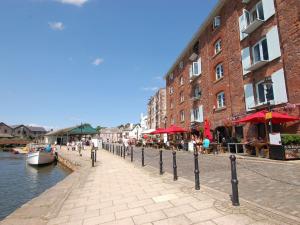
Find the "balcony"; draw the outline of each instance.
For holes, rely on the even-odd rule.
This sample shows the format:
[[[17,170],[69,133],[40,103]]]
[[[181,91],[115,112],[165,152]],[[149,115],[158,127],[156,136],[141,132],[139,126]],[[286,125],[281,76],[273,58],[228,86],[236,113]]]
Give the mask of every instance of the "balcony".
[[[249,24],[242,32],[247,34],[251,34],[253,32],[264,23],[264,20],[262,20],[257,18]]]
[[[197,101],[200,100],[200,96],[201,98],[200,94],[199,96],[194,96],[190,99],[193,101]]]
[[[244,70],[248,71],[254,71],[262,67],[270,61],[267,60],[261,60],[253,64],[249,67]]]

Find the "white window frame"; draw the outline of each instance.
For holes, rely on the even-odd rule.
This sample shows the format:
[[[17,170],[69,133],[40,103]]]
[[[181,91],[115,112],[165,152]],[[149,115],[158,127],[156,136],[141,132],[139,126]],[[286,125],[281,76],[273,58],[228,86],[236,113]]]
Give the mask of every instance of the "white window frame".
[[[172,116],[171,118],[171,125],[174,125],[175,124],[175,120]]]
[[[169,75],[171,81],[172,79],[173,81],[173,73],[172,73]]]
[[[248,26],[256,20],[260,20],[264,21],[265,16],[264,15],[264,10],[262,1],[258,2],[250,11],[245,11],[246,15],[246,19],[247,25]],[[261,6],[263,15],[260,15],[258,8],[259,4]],[[255,11],[257,16],[255,19],[253,16]]]
[[[180,103],[184,102],[185,98],[184,100],[184,92],[182,92],[184,91],[180,92]]]
[[[225,95],[224,91],[220,92],[217,94],[217,106],[218,110],[220,108],[222,108],[226,106]],[[219,102],[219,96],[221,96],[221,102]]]
[[[221,17],[220,16],[216,16],[215,18],[214,16],[213,25],[213,29],[216,29],[221,26]]]
[[[265,101],[263,102],[260,101],[259,96],[259,92],[258,85],[264,82],[264,80],[262,80],[260,81],[255,84],[256,98],[257,105],[262,105],[267,103],[267,89],[266,85],[263,85],[264,89],[264,95]],[[274,95],[274,88],[273,91],[273,99],[270,101],[274,101],[275,96]]]
[[[181,122],[184,122],[185,120],[185,114],[183,109],[181,112],[180,110],[180,118]]]
[[[254,45],[252,47],[252,64],[256,64],[257,62],[264,61],[269,61],[269,56],[268,45],[268,41],[266,37],[263,38]],[[266,43],[267,51],[268,58],[266,59],[264,59],[264,53],[262,43],[265,39]],[[255,56],[255,47],[258,46],[259,46],[259,49],[260,59],[256,61]]]
[[[194,121],[198,121],[200,116],[199,107],[195,108],[193,108],[193,115]]]
[[[169,93],[171,94],[175,93],[174,92],[172,85],[169,89]]]
[[[184,83],[184,77],[182,75],[180,78],[180,85],[183,85]]]
[[[223,64],[221,63],[217,65],[215,69],[216,79],[217,80],[219,80],[224,77],[224,71]]]
[[[170,101],[170,109],[173,109],[174,105],[173,101]]]
[[[215,44],[214,46],[215,48],[215,54],[219,54],[217,53],[221,52],[222,48],[222,40],[220,39],[218,39]]]
[[[199,85],[198,85],[194,87],[194,91],[193,92],[194,96],[192,97],[198,98],[196,97],[201,97],[201,89]]]

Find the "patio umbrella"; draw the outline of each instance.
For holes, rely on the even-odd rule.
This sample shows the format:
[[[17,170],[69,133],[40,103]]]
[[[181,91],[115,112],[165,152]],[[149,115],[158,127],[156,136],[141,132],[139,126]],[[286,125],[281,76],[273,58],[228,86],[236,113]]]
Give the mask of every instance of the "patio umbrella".
[[[204,125],[204,137],[207,137],[211,142],[213,138],[211,133],[210,130],[210,122],[206,119],[205,118]]]
[[[172,126],[166,129],[165,128],[165,133],[172,134],[179,133],[183,133],[188,131],[183,128],[179,127],[175,125],[172,125]]]
[[[155,135],[156,134],[161,134],[166,133],[165,129],[163,128],[159,128],[154,131],[149,134]]]
[[[241,119],[235,121],[235,123],[243,123],[247,122],[256,123],[264,123],[267,121],[266,118],[266,113],[268,113],[268,111],[267,110],[264,110],[248,115]],[[281,113],[276,112],[272,112],[272,117],[271,122],[275,124],[285,123],[288,122],[300,120],[300,118]]]

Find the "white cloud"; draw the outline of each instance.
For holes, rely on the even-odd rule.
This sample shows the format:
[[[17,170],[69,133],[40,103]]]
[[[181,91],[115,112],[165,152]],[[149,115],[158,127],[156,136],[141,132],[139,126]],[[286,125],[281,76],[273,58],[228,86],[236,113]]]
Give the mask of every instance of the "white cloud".
[[[92,63],[93,65],[98,66],[104,62],[105,61],[101,58],[96,58]]]
[[[159,89],[158,87],[143,87],[142,90],[145,91],[155,91]]]
[[[63,23],[61,22],[49,22],[49,26],[51,29],[61,31],[65,29],[63,28],[65,28]]]
[[[154,79],[157,80],[161,80],[164,79],[160,76],[155,76]]]
[[[56,0],[64,4],[68,4],[77,6],[79,7],[83,5],[87,2],[89,1],[87,0]]]

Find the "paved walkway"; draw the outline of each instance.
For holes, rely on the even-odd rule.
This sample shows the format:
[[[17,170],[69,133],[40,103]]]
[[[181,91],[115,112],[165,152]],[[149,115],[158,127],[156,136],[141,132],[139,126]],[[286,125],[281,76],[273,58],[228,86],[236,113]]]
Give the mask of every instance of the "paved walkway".
[[[300,160],[290,161],[277,161],[257,158],[241,157],[238,156],[237,163],[237,168],[239,184],[239,191],[240,197],[264,207],[270,208],[300,219]],[[231,191],[231,173],[229,155],[220,154],[216,156],[212,155],[200,155],[199,160],[201,184],[202,184],[230,195]],[[177,153],[178,175],[192,181],[194,180],[193,165],[193,154],[189,152],[181,151]],[[159,154],[157,149],[145,149],[145,164],[159,169]],[[172,173],[172,151],[164,151],[163,156],[164,170],[168,172]],[[141,148],[134,148],[134,160],[138,166],[141,160]]]
[[[0,223],[2,225],[94,225],[99,224],[142,225],[183,225],[187,224],[220,225],[233,225],[294,224],[300,224],[300,220],[294,220],[283,215],[249,204],[241,199],[241,207],[233,207],[227,195],[201,185],[201,191],[194,191],[194,182],[181,178],[174,183],[171,174],[166,173],[162,176],[158,175],[157,169],[149,166],[143,168],[108,152],[104,150],[98,151],[96,166],[91,168],[90,151],[84,151],[81,158],[76,152],[61,150],[58,155],[77,165],[74,172],[56,186],[48,190],[40,196],[26,204]]]
[[[211,190],[204,188],[200,191],[194,191],[192,182],[182,179],[174,183],[171,176],[167,174],[163,176],[157,175],[157,171],[151,171],[151,168],[143,169],[105,151],[99,151],[96,167],[90,169],[85,183],[73,190],[63,204],[56,218],[51,218],[47,225],[78,225],[113,224],[127,225],[132,224],[152,224],[156,225],[161,224],[168,224],[172,225],[181,224],[204,224],[208,225],[215,224],[237,224],[241,225],[246,224],[284,224],[267,217],[258,208],[259,213],[255,212],[250,209],[243,206],[237,208],[232,206],[227,196],[217,193],[210,192]],[[89,153],[83,156],[89,157]]]

